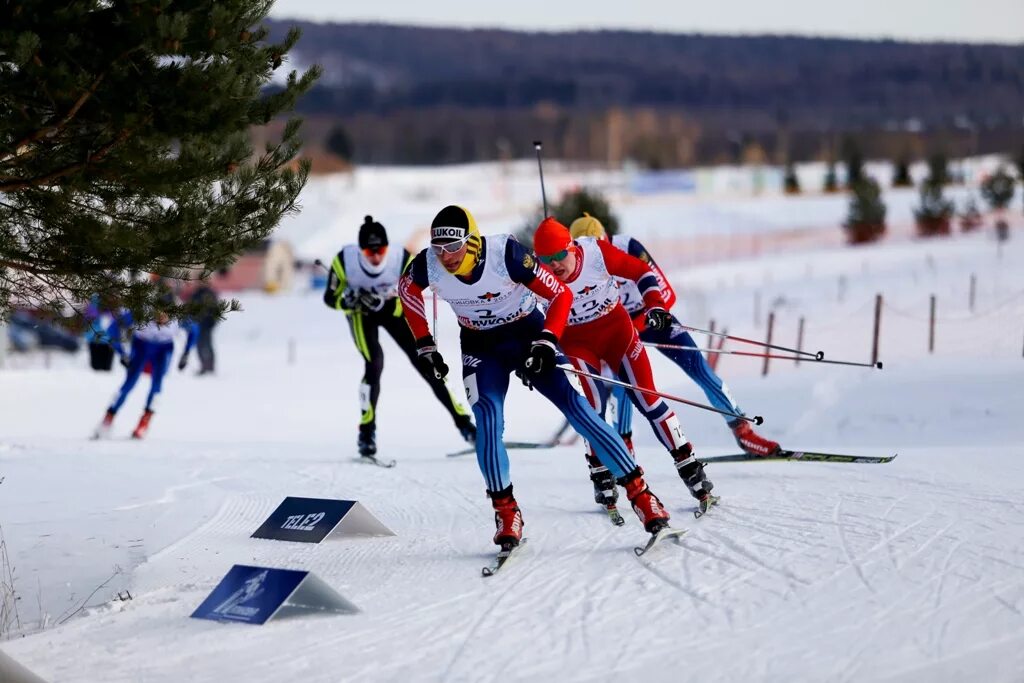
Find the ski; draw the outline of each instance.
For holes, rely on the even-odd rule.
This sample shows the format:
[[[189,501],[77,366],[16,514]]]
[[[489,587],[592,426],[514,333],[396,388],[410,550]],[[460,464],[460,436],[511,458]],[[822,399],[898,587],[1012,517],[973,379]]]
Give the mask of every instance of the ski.
[[[625,524],[625,520],[619,512],[615,503],[611,503],[606,506],[606,511],[612,524],[616,526],[622,526]]]
[[[557,443],[549,442],[542,443],[530,442],[505,442],[505,449],[542,449],[551,448],[557,445]],[[475,445],[458,451],[448,453],[446,457],[456,457],[476,453]]]
[[[396,466],[397,462],[396,460],[390,460],[386,461],[380,460],[375,456],[371,455],[361,456],[353,460],[356,462],[360,462],[360,463],[373,465],[384,468],[392,468]]]
[[[522,538],[518,545],[502,544],[501,549],[497,554],[495,560],[489,565],[482,568],[482,577],[488,577],[495,575],[509,560],[514,555],[518,555],[517,551],[526,544],[527,538]]]
[[[746,453],[717,456],[703,457],[698,458],[705,463],[741,462],[758,461],[795,461],[818,462],[851,463],[887,463],[897,458],[897,453],[890,456],[867,456],[787,450],[780,450],[777,454],[769,456],[762,456]]]
[[[644,547],[634,547],[634,552],[637,557],[643,556],[659,543],[669,538],[673,538],[678,545],[681,536],[686,533],[687,529],[675,529],[667,526],[652,535]]]
[[[698,509],[694,513],[695,519],[699,519],[708,513],[712,506],[718,505],[720,498],[719,496],[709,495],[706,498],[698,502]]]

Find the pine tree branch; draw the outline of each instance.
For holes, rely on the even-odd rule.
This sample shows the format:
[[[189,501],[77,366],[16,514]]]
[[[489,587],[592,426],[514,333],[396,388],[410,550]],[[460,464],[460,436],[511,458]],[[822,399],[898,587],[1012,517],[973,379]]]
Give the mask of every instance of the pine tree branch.
[[[75,102],[65,115],[56,123],[42,127],[18,141],[10,148],[14,151],[0,157],[0,163],[5,163],[12,159],[22,158],[39,148],[31,148],[24,151],[19,151],[24,147],[45,138],[51,137],[64,129],[74,118],[87,101],[94,95],[106,74],[100,74],[91,85]]]
[[[131,129],[123,129],[117,136],[95,153],[88,156],[84,161],[62,167],[42,176],[16,181],[0,182],[0,192],[13,192],[31,188],[49,186],[53,181],[91,166],[105,158],[114,148],[129,138],[135,130]]]

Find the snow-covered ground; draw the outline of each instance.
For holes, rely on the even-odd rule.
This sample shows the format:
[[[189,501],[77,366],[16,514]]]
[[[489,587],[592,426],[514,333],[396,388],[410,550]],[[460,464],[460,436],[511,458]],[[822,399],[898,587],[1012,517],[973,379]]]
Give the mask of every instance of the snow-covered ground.
[[[637,456],[677,525],[690,529],[679,547],[670,544],[639,560],[631,551],[646,536],[633,516],[617,529],[594,504],[580,445],[512,453],[513,473],[530,543],[507,572],[486,581],[479,573],[491,554],[492,514],[474,458],[446,458],[461,442],[431,394],[388,338],[379,420],[381,453],[400,462],[391,471],[353,463],[361,363],[342,318],[324,307],[317,292],[242,297],[244,309],[218,329],[219,374],[211,379],[173,371],[146,441],[126,439],[143,404],[144,379],[120,415],[111,442],[87,441],[120,375],[89,372],[84,356],[42,364],[14,358],[0,374],[0,518],[19,615],[1,649],[49,681],[83,682],[624,680],[807,681],[1020,681],[1024,666],[1024,385],[1024,236],[1018,232],[1000,252],[988,231],[978,236],[854,249],[833,247],[765,259],[689,268],[673,274],[683,296],[675,311],[687,323],[763,338],[768,311],[776,313],[775,342],[795,345],[797,319],[806,318],[804,348],[824,350],[829,358],[868,361],[875,293],[884,294],[880,348],[884,371],[772,361],[766,378],[759,359],[724,356],[718,368],[746,411],[765,416],[764,432],[790,447],[900,456],[891,464],[739,463],[708,467],[723,503],[712,515],[695,522],[692,501],[647,426],[636,425]],[[187,618],[230,567],[237,563],[311,570],[363,610],[359,615],[284,620],[259,627],[219,624]],[[393,538],[332,541],[315,546],[250,539],[250,535],[287,495],[358,499],[399,535]],[[542,399],[513,382],[507,405],[507,439],[547,438],[562,421]],[[719,416],[680,406],[680,421],[701,455],[736,451]],[[678,369],[653,355],[659,387],[697,401],[704,398]],[[441,308],[440,344],[450,364],[457,356],[457,332],[448,308]],[[928,300],[933,293],[939,304],[935,354],[927,354]],[[307,236],[330,255],[339,236]],[[681,205],[664,200],[661,222],[677,217]],[[977,276],[974,311],[969,310],[970,275]]]

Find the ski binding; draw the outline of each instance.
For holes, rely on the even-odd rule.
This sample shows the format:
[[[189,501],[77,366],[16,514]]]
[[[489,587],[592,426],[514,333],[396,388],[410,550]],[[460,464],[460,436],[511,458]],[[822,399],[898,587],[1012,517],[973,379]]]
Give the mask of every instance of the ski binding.
[[[645,546],[641,547],[634,547],[634,552],[638,558],[644,555],[660,542],[669,538],[673,538],[677,544],[680,543],[680,537],[686,533],[687,529],[675,529],[667,526],[652,534]]]
[[[710,511],[711,506],[718,505],[720,498],[719,496],[712,495],[708,495],[705,499],[698,501],[698,508],[694,513],[695,519],[699,519]]]
[[[501,549],[497,554],[495,560],[488,566],[482,567],[482,577],[489,577],[495,575],[522,546],[525,545],[527,538],[522,538],[517,546],[507,542],[501,545]]]
[[[380,460],[374,455],[363,455],[355,459],[356,462],[373,465],[384,468],[392,468],[396,466],[397,462],[396,460],[390,460],[386,461]]]

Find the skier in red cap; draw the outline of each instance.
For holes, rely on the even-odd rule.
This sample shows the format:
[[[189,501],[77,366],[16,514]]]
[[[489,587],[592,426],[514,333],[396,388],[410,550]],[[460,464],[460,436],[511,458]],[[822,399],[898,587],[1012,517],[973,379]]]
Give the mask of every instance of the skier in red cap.
[[[563,349],[578,369],[600,376],[602,362],[622,381],[642,389],[655,390],[649,359],[629,315],[619,301],[619,287],[616,277],[635,282],[645,304],[645,319],[648,329],[664,329],[671,325],[671,317],[665,306],[656,276],[644,262],[602,241],[587,236],[574,242],[567,227],[549,216],[541,222],[534,235],[534,249],[538,259],[573,291],[573,304],[566,328],[560,340]],[[714,485],[705,476],[702,463],[694,457],[693,448],[684,435],[675,414],[662,398],[637,391],[629,391],[631,400],[650,422],[658,438],[674,458],[677,471],[704,512],[716,499],[710,493]],[[595,500],[610,507],[615,504],[617,493],[614,480],[593,456],[588,447],[587,457],[595,487]],[[584,392],[590,404],[600,411],[603,396],[592,379],[581,376]]]

